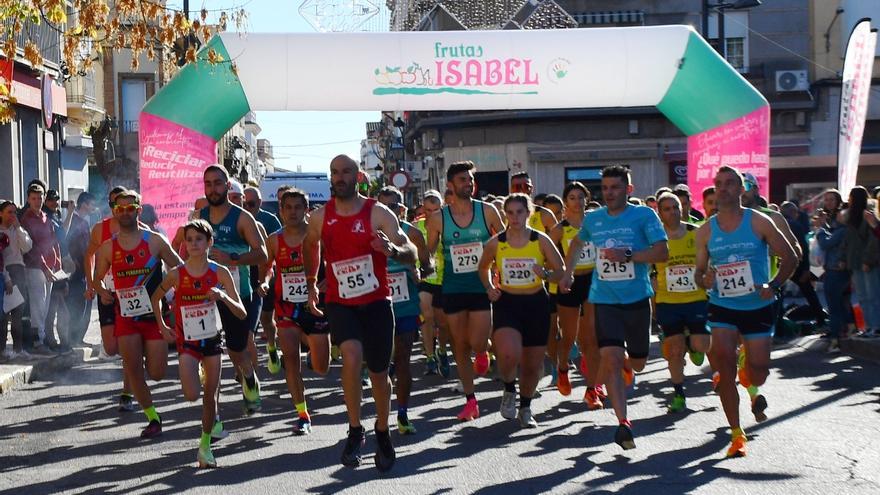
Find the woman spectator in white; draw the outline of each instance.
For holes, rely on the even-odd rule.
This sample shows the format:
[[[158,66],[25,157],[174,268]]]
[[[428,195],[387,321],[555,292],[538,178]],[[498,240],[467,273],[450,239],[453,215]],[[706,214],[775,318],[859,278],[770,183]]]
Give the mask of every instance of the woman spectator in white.
[[[29,252],[32,246],[32,241],[29,235],[19,224],[16,205],[12,201],[2,200],[0,204],[0,233],[5,234],[9,240],[9,244],[2,252],[6,272],[11,280],[11,284],[6,292],[11,292],[12,286],[16,286],[21,294],[26,298],[27,290],[23,254]],[[28,353],[22,349],[23,339],[23,325],[22,321],[24,304],[19,304],[7,314],[0,309],[0,337],[5,344],[7,335],[7,329],[10,324],[13,341],[13,349],[5,349],[3,355],[7,360],[19,356],[27,359]]]

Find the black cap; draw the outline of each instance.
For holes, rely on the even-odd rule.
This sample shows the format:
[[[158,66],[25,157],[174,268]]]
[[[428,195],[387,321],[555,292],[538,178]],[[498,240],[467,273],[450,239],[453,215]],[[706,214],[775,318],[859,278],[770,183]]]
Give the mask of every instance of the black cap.
[[[60,199],[60,195],[57,191],[53,189],[49,189],[46,194],[45,200],[58,200]]]

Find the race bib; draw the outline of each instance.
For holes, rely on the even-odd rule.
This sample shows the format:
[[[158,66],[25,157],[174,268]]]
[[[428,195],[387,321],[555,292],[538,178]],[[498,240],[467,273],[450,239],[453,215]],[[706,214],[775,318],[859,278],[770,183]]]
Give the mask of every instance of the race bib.
[[[296,303],[305,303],[308,299],[308,293],[305,273],[300,272],[296,273],[281,273],[282,283],[282,300],[287,302]]]
[[[206,303],[197,305],[185,306],[181,306],[182,323],[184,336],[185,340],[192,341],[201,340],[215,337],[219,332],[217,313],[217,306],[213,303]]]
[[[536,259],[532,258],[504,258],[502,264],[502,285],[510,287],[525,287],[535,285],[536,281],[536,276],[531,267],[536,264]]]
[[[373,262],[371,255],[367,254],[362,256],[336,262],[331,265],[338,284],[338,291],[341,298],[345,299],[349,299],[364,295],[374,291],[379,288],[379,284],[374,272]]]
[[[119,302],[121,316],[130,318],[153,313],[150,298],[144,285],[130,288],[117,290],[116,292]]]
[[[410,299],[409,289],[407,281],[407,272],[398,272],[388,274],[389,282],[389,286],[391,293],[393,303],[400,303],[409,301]]]
[[[666,277],[666,288],[668,292],[681,293],[693,292],[697,290],[694,277],[695,266],[691,265],[673,265],[666,267],[665,273]]]
[[[716,266],[716,284],[720,297],[724,298],[744,296],[755,292],[755,285],[750,266],[749,261],[740,261]]]
[[[603,281],[622,281],[633,280],[635,276],[634,262],[617,262],[608,260],[605,256],[607,251],[604,249],[599,251],[599,279]]]
[[[453,272],[456,274],[477,272],[478,268],[478,264],[483,252],[483,245],[479,242],[468,243],[455,245],[450,245],[450,253],[452,258],[453,268]]]
[[[591,267],[595,266],[596,262],[596,250],[594,245],[590,242],[584,244],[582,249],[580,253],[576,264],[576,268],[584,268]],[[569,240],[569,247],[571,243]]]

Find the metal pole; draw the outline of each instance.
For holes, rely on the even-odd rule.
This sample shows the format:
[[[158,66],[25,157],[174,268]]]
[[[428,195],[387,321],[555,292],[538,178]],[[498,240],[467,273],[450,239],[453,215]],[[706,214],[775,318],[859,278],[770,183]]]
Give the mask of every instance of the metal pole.
[[[709,31],[708,27],[709,19],[709,0],[702,0],[702,9],[701,13],[702,17],[702,34],[704,38],[708,41],[709,37]]]
[[[183,8],[184,14],[186,19],[189,19],[189,12],[190,14],[189,7],[189,0],[183,0]]]
[[[716,8],[718,23],[718,41],[719,39],[718,51],[722,57],[726,59],[726,53],[725,30],[725,20],[724,11],[723,7]]]

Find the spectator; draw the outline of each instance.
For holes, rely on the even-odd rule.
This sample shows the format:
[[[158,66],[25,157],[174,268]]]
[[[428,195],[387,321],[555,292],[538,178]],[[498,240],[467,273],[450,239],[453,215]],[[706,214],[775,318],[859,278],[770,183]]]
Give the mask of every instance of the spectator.
[[[806,300],[819,325],[824,325],[826,316],[812,282],[812,274],[809,261],[809,243],[806,238],[810,230],[800,222],[800,211],[793,202],[787,201],[781,205],[781,212],[803,251],[800,261],[791,279],[798,287],[801,293]]]
[[[694,224],[698,224],[705,219],[704,215],[691,207],[691,201],[690,190],[686,184],[679,184],[674,187],[672,192],[680,201],[682,209],[683,221]]]
[[[86,289],[85,273],[83,263],[91,231],[89,216],[96,210],[96,198],[88,192],[82,192],[77,199],[76,207],[68,232],[68,244],[67,248],[74,263],[74,269],[70,276],[68,284],[70,293],[75,295],[84,294]],[[81,297],[73,297],[68,299],[69,324],[68,329],[68,341],[66,346],[81,346],[91,317],[92,300]]]
[[[66,299],[69,293],[67,278],[62,278],[53,283],[48,303],[47,313],[44,326],[47,337],[44,340],[52,351],[70,347],[68,340],[69,316],[67,309]],[[67,231],[73,212],[73,208],[67,208],[67,217],[63,222],[60,207],[60,195],[55,189],[48,189],[42,209],[52,223],[54,233],[59,246],[62,263],[61,268],[67,273],[73,270],[73,261],[69,258],[67,250]],[[58,336],[57,345],[54,336],[56,328]],[[65,271],[65,259],[67,267]],[[57,325],[55,324],[57,316]]]
[[[705,212],[705,217],[708,218],[716,213],[716,209],[715,190],[714,186],[710,186],[705,188],[702,192],[703,202],[703,208]]]
[[[142,205],[142,210],[140,218],[140,222],[144,224],[151,230],[162,235],[167,238],[167,232],[163,229],[159,223],[158,216],[153,205],[149,204]]]
[[[42,210],[45,192],[37,183],[28,188],[27,199],[28,207],[22,215],[21,224],[33,240],[33,248],[24,255],[29,302],[31,334],[25,340],[34,342],[33,351],[44,353],[48,351],[48,340],[45,330],[45,321],[48,310],[48,298],[51,293],[52,285],[55,280],[55,274],[61,267],[60,247],[57,241],[51,220]]]
[[[24,298],[27,294],[27,289],[23,254],[28,252],[32,246],[31,238],[19,223],[18,210],[15,204],[10,201],[0,201],[0,232],[7,236],[9,240],[9,244],[2,252],[6,273],[8,273],[12,284],[7,288],[11,291],[14,285]],[[12,351],[4,350],[4,357],[11,359],[17,356],[28,358],[28,354],[24,347],[23,317],[25,305],[20,304],[7,313],[0,311],[0,325],[3,345],[5,346],[7,339],[7,328],[11,328],[13,347]]]
[[[852,273],[853,288],[864,316],[866,328],[864,336],[874,336],[880,328],[880,266],[880,242],[871,232],[870,224],[864,220],[864,214],[868,205],[868,192],[863,186],[856,186],[851,190],[849,198],[849,207],[846,222],[847,231],[845,236],[847,265]]]
[[[829,319],[828,336],[831,340],[828,350],[834,352],[839,351],[838,340],[844,334],[849,317],[849,312],[845,295],[846,289],[850,282],[851,275],[846,263],[846,249],[844,243],[847,230],[844,224],[845,218],[845,212],[838,212],[838,219],[829,219],[824,209],[817,213],[820,226],[816,233],[816,239],[819,246],[824,252],[823,275],[824,293],[828,307]]]

